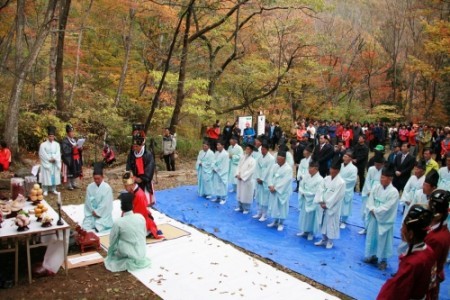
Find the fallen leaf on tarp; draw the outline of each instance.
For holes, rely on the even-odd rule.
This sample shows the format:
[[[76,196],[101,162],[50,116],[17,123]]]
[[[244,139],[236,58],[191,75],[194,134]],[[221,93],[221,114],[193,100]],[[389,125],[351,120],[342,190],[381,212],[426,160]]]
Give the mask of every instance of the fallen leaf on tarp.
[[[115,288],[113,289],[115,293],[117,293],[121,290],[119,288]]]
[[[109,293],[113,290],[110,288],[108,288],[106,289],[107,293]]]

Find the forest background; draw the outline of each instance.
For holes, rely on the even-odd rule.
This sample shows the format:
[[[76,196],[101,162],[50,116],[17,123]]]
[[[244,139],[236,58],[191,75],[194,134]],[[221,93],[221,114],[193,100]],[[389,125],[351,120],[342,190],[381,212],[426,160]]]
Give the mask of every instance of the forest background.
[[[169,126],[178,135],[179,146],[187,155],[198,152],[202,127],[213,124],[215,119],[234,121],[236,116],[265,114],[269,121],[279,121],[283,128],[290,128],[295,119],[308,118],[349,121],[425,122],[437,126],[449,124],[450,98],[450,0],[146,0],[0,0],[0,130],[15,156],[24,151],[36,151],[46,135],[46,127],[52,124],[58,128],[58,136],[63,137],[66,122],[72,123],[78,134],[87,137],[91,145],[100,149],[105,140],[121,149],[128,149],[132,122],[143,122],[150,137],[161,136],[162,128]]]

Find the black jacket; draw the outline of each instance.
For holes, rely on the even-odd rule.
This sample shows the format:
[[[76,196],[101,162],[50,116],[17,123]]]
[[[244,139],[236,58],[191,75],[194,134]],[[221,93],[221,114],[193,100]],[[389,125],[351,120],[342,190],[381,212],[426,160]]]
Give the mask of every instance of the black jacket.
[[[132,171],[134,176],[138,177],[143,181],[137,185],[145,191],[145,187],[153,194],[152,184],[152,180],[155,169],[155,162],[152,153],[149,151],[145,150],[142,156],[144,165],[144,174],[137,175],[137,171],[136,162],[136,157],[132,148],[129,154],[127,160],[126,171]]]

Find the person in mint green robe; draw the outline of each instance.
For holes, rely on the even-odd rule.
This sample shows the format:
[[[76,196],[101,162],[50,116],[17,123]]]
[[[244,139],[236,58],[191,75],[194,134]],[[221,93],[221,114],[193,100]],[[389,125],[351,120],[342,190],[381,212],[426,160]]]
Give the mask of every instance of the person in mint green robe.
[[[108,250],[107,256],[104,262],[106,269],[113,272],[128,271],[133,271],[150,267],[150,260],[146,255],[147,251],[146,242],[146,235],[147,235],[144,216],[132,212],[134,194],[127,192],[120,195],[121,205],[123,213],[122,217],[115,222],[111,230],[110,237],[110,244]]]
[[[439,170],[439,178],[438,187],[439,189],[443,189],[447,191],[450,191],[450,155],[449,153],[446,157],[446,166],[442,166]]]
[[[283,224],[289,213],[289,200],[292,193],[292,181],[293,171],[291,166],[286,162],[286,152],[280,150],[277,154],[277,163],[273,165],[268,181],[269,191],[270,191],[268,212],[273,221],[273,222],[267,225],[269,227],[277,227],[277,231],[281,231],[285,228]]]
[[[348,218],[351,214],[352,210],[353,199],[354,193],[354,189],[356,185],[358,170],[356,166],[352,162],[353,156],[353,152],[347,151],[343,156],[343,162],[341,166],[340,175],[343,180],[344,180],[346,185],[345,190],[345,195],[343,201],[342,201],[340,222],[341,220],[340,228],[342,229],[346,228],[346,223]]]
[[[220,201],[220,204],[225,204],[227,197],[228,180],[229,164],[229,157],[227,152],[224,148],[224,145],[222,141],[218,141],[216,145],[217,150],[215,153],[215,161],[213,167],[213,180],[212,178],[213,186],[213,194],[217,197],[211,201],[217,202]]]
[[[365,262],[375,264],[380,260],[378,267],[382,270],[386,269],[387,265],[387,259],[392,255],[393,249],[393,238],[394,224],[397,214],[397,209],[399,201],[399,194],[397,190],[392,184],[394,173],[392,166],[388,165],[383,168],[380,183],[374,187],[368,199],[366,206],[366,215],[367,233],[365,245]]]
[[[230,192],[234,192],[237,190],[237,186],[236,171],[240,160],[243,154],[243,150],[241,146],[238,143],[237,145],[238,137],[233,136],[230,140],[230,145],[228,149],[228,154],[230,158],[229,175],[228,180],[228,184],[232,185]]]
[[[261,151],[261,156],[257,159],[256,164],[255,176],[256,182],[255,200],[256,200],[258,212],[252,217],[262,222],[267,219],[267,214],[270,192],[268,186],[268,180],[271,173],[271,169],[275,162],[274,157],[270,154],[269,150],[269,146],[266,142],[260,147]]]
[[[215,160],[214,153],[210,149],[210,147],[207,141],[204,141],[202,148],[199,152],[197,159],[196,166],[198,185],[198,195],[202,197],[206,197],[208,199],[212,199],[213,189],[213,181],[212,183],[214,160]]]
[[[321,186],[323,179],[319,172],[319,163],[312,161],[308,158],[309,164],[308,172],[302,176],[299,186],[298,194],[299,206],[299,219],[298,223],[300,232],[296,235],[306,237],[310,241],[314,239],[314,235],[319,232],[319,223],[316,217],[317,213],[318,205],[314,200],[317,190]]]
[[[94,166],[93,176],[94,182],[90,183],[87,188],[86,193],[84,209],[84,218],[82,226],[84,230],[93,230],[100,232],[111,229],[113,222],[112,216],[113,204],[113,191],[109,184],[104,181],[102,163],[96,163]]]

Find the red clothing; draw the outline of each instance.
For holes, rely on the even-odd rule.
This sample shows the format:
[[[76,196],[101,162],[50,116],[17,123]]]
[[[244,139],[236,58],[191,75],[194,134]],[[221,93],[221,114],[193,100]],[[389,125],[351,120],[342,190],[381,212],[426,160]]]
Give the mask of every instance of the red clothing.
[[[342,139],[346,148],[348,149],[350,146],[351,139],[352,133],[352,131],[350,130],[344,130],[343,134],[342,135]]]
[[[445,280],[444,268],[449,250],[450,244],[450,233],[446,224],[441,227],[442,228],[434,227],[430,230],[425,238],[425,242],[432,248],[435,253],[437,261],[437,278],[436,286],[430,291],[430,295],[435,295],[427,299],[438,299],[439,287],[439,283]]]
[[[134,191],[133,208],[133,212],[141,214],[145,219],[147,232],[151,232],[151,233],[155,239],[160,239],[165,237],[158,235],[157,231],[158,231],[157,227],[150,212],[147,208],[147,199],[144,192],[141,188],[137,187]]]
[[[443,157],[447,155],[447,153],[450,153],[450,141],[446,139],[445,139],[441,141],[441,156],[443,156]]]
[[[344,127],[342,125],[338,125],[340,126],[337,126],[336,131],[336,136],[338,139],[342,139],[342,135],[344,131]]]
[[[412,129],[409,133],[408,138],[408,143],[412,146],[416,146],[417,144],[416,138],[417,132],[413,130]]]
[[[409,131],[406,129],[400,129],[399,132],[399,138],[401,142],[407,142],[408,140],[409,135]]]
[[[7,171],[9,168],[9,167],[11,160],[11,153],[9,149],[7,148],[2,148],[4,149],[0,150],[0,165],[4,166],[3,167],[3,171]]]
[[[208,137],[212,139],[219,139],[220,133],[220,127],[211,127],[213,128],[209,128],[206,132]]]
[[[387,280],[384,285],[383,285],[377,298],[379,300],[396,300],[423,299],[427,294],[429,289],[430,283],[435,277],[434,270],[435,272],[436,260],[435,255],[431,247],[424,244],[422,247],[414,249],[410,255],[405,256],[401,255],[399,259],[399,268],[395,276]]]

